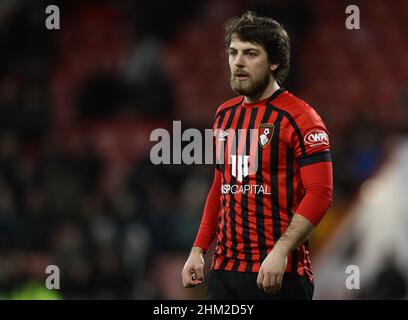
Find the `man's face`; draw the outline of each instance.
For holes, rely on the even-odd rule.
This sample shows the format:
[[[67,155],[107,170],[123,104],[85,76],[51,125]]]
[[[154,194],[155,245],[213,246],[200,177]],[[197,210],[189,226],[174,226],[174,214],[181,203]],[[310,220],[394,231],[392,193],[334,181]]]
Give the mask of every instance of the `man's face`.
[[[268,85],[273,79],[271,71],[276,69],[278,65],[272,65],[269,63],[266,50],[260,45],[253,43],[241,41],[235,37],[232,37],[230,45],[228,49],[229,64],[231,73],[230,82],[231,88],[238,94],[248,96],[254,96],[264,91]]]

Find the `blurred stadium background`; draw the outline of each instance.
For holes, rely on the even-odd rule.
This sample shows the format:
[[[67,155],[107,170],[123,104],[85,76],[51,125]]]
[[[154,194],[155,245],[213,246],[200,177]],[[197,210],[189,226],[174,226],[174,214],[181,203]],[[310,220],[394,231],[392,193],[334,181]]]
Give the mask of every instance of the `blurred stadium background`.
[[[340,1],[295,0],[263,1],[192,0],[108,1],[39,1],[9,0],[0,4],[0,299],[196,299],[205,297],[205,286],[187,290],[182,287],[180,274],[196,233],[213,172],[210,165],[180,165],[154,166],[149,162],[150,132],[156,128],[171,128],[173,120],[181,120],[183,128],[211,128],[215,110],[221,102],[233,96],[228,84],[228,71],[223,52],[222,25],[226,19],[250,9],[275,18],[288,28],[293,44],[291,74],[284,86],[314,106],[323,117],[331,133],[335,175],[335,202],[316,231],[312,241],[312,258],[315,266],[317,299],[406,299],[408,278],[408,208],[406,186],[408,179],[408,1]],[[61,290],[48,291],[44,286],[46,265],[58,265],[61,272]],[[61,30],[45,29],[45,7],[50,4],[58,5],[61,13]],[[360,266],[361,290],[348,291],[345,287],[346,265]],[[347,30],[345,9],[348,4],[358,5],[361,12],[361,30]]]

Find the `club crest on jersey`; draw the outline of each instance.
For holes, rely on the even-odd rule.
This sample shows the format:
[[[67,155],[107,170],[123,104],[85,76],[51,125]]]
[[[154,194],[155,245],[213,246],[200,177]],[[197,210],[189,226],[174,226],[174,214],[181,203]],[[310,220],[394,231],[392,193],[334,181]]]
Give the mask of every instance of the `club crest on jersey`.
[[[264,124],[260,124],[258,132],[258,140],[261,147],[264,148],[268,145],[272,138],[274,131],[274,126],[273,124],[263,123]]]

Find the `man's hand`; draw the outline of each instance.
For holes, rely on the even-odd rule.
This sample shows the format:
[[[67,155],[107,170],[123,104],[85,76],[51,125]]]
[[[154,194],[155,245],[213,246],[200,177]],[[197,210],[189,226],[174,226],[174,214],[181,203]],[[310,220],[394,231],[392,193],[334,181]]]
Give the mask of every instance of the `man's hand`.
[[[314,226],[309,220],[302,216],[295,213],[288,227],[282,236],[276,243],[274,247],[263,262],[259,271],[257,281],[258,287],[268,293],[276,293],[280,290],[284,273],[286,269],[289,253],[296,249],[301,244],[309,238],[314,228]]]
[[[200,284],[204,281],[204,265],[203,250],[198,247],[193,247],[189,256],[186,262],[182,271],[182,280],[184,288],[189,288],[194,287]]]
[[[282,283],[283,276],[286,269],[288,259],[287,254],[275,247],[268,255],[261,265],[258,275],[257,280],[258,287],[264,291],[269,294],[275,294],[280,290]]]

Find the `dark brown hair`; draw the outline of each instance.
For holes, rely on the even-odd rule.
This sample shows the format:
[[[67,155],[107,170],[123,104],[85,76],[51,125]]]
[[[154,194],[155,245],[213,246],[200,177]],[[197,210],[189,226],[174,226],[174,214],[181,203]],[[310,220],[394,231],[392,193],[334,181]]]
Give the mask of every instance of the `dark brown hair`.
[[[238,17],[234,17],[228,20],[224,26],[225,31],[224,35],[227,48],[230,46],[231,40],[234,36],[241,41],[249,42],[258,44],[264,47],[268,55],[269,62],[274,64],[278,63],[279,65],[277,69],[273,71],[274,78],[281,84],[288,75],[290,64],[290,40],[288,34],[281,24],[272,18],[260,16],[253,12],[249,11]]]

